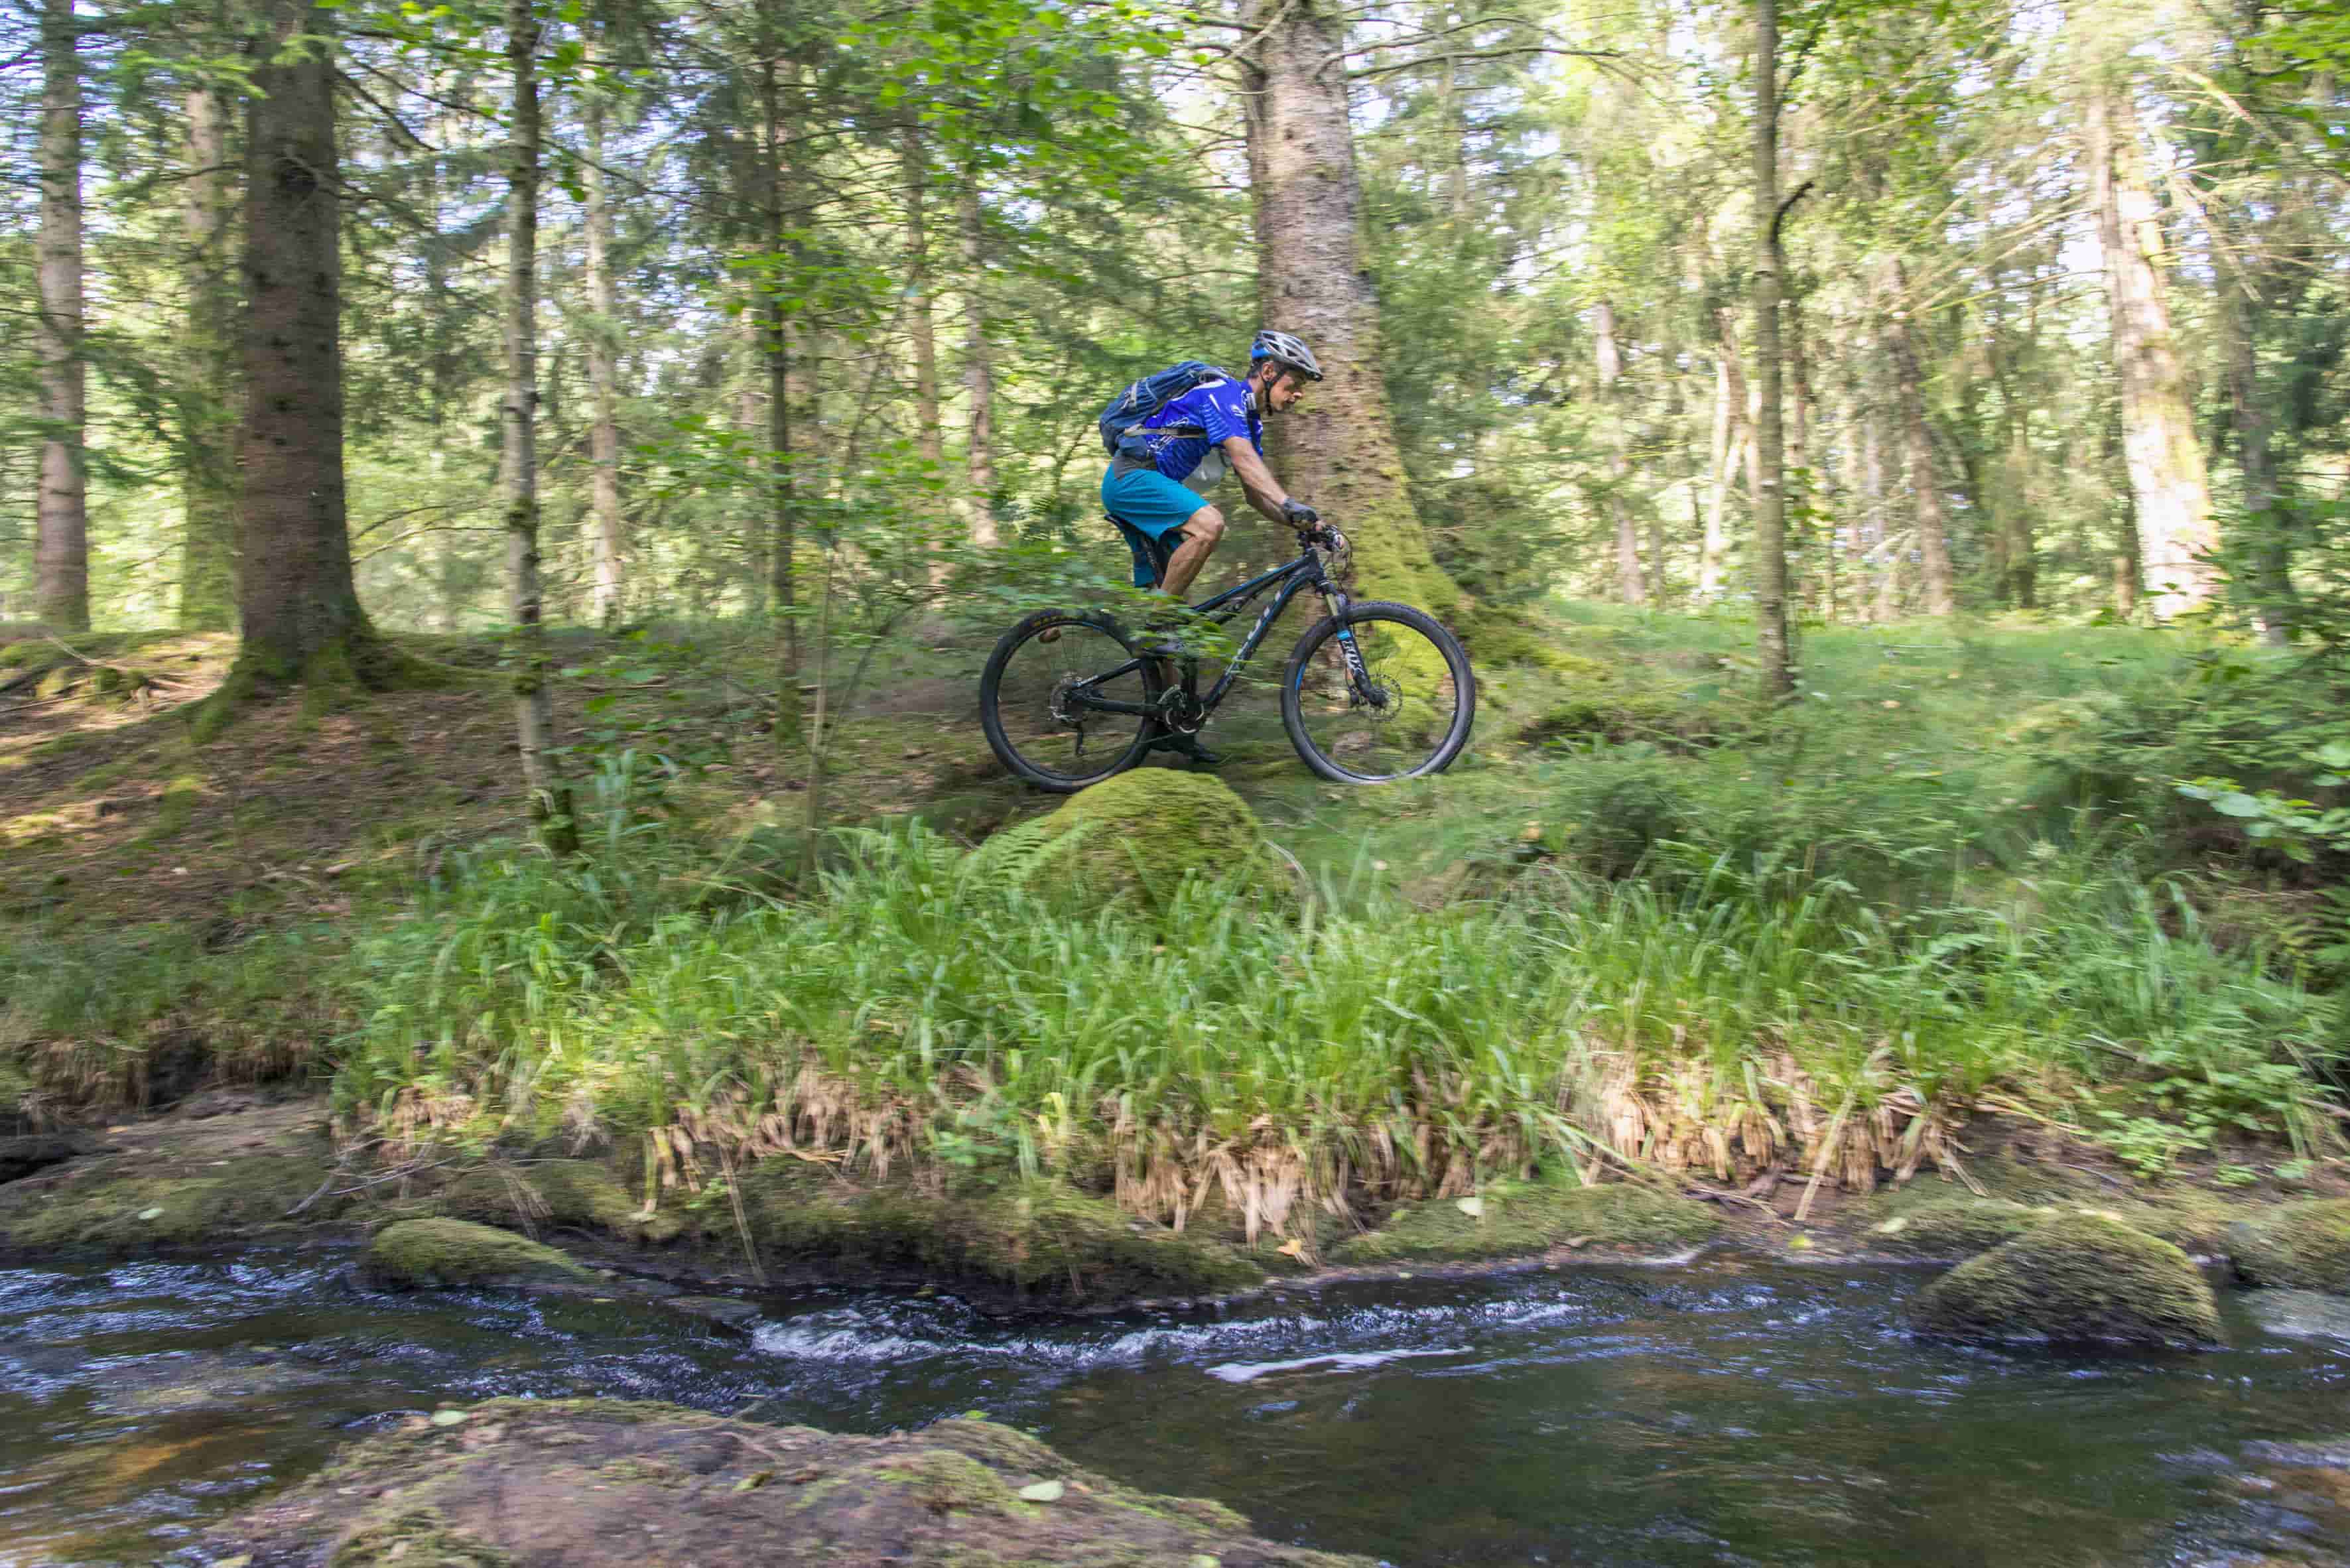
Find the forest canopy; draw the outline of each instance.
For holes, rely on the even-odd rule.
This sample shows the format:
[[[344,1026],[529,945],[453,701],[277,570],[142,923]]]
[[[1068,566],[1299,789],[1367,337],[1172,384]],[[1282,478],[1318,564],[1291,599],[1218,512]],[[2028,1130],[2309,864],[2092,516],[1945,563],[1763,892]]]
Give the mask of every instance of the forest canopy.
[[[276,571],[287,527],[340,529],[358,615],[386,629],[480,629],[517,617],[504,558],[527,502],[548,619],[754,615],[788,603],[836,523],[983,553],[1026,542],[1114,553],[1096,514],[1094,414],[1118,385],[1177,358],[1238,358],[1259,321],[1325,336],[1339,372],[1275,460],[1298,494],[1399,514],[1371,561],[1490,610],[1554,589],[1675,607],[1753,599],[1783,550],[1795,614],[1846,620],[1994,609],[2168,617],[2214,603],[2281,641],[2339,590],[2345,444],[2345,37],[2323,7],[1963,1],[1929,9],[1856,3],[1754,7],[1525,0],[1206,8],[975,0],[907,7],[760,0],[425,5],[52,1],[4,13],[9,165],[0,250],[16,308],[0,327],[0,615],[57,628],[234,625],[240,569]],[[301,399],[255,397],[251,334],[307,309],[338,357],[279,368]],[[264,140],[307,106],[325,203],[272,208]],[[255,463],[332,441],[342,495],[290,522],[282,502],[330,483]],[[307,246],[331,297],[282,298],[261,275]],[[1354,183],[1347,213],[1298,204],[1302,180]],[[1301,129],[1338,134],[1319,165],[1281,161]]]

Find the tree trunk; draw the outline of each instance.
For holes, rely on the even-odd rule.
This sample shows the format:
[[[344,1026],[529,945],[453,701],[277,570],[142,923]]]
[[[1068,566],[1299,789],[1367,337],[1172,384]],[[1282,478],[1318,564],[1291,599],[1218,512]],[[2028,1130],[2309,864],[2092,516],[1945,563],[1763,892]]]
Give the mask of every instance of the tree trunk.
[[[1801,301],[1791,293],[1784,293],[1782,306],[1784,322],[1791,416],[1787,427],[1783,493],[1797,531],[1796,552],[1806,562],[1816,545],[1820,553],[1819,571],[1811,587],[1792,589],[1816,607],[1833,572],[1833,534],[1830,528],[1825,537],[1814,532],[1814,524],[1824,520],[1825,508],[1820,505],[1819,476],[1813,465],[1811,449],[1814,398]],[[1780,274],[1783,294],[1786,275],[1783,254]]]
[[[1793,693],[1793,671],[1786,608],[1786,573],[1783,480],[1782,370],[1779,310],[1783,258],[1777,238],[1777,0],[1755,0],[1754,68],[1755,94],[1752,159],[1757,252],[1753,293],[1755,314],[1755,449],[1758,467],[1753,501],[1755,515],[1757,654],[1765,701],[1777,701]]]
[[[507,161],[507,244],[503,305],[507,388],[503,405],[501,487],[504,498],[510,612],[517,630],[517,667],[514,686],[521,770],[533,817],[558,852],[576,846],[576,832],[556,756],[550,659],[543,624],[536,431],[538,400],[536,322],[536,243],[543,126],[536,57],[541,29],[530,0],[506,0],[505,21],[512,100]]]
[[[764,175],[764,238],[768,258],[761,347],[765,361],[766,437],[769,513],[769,587],[774,606],[783,620],[782,681],[788,708],[795,714],[796,678],[802,657],[796,606],[796,498],[792,459],[792,355],[786,318],[786,291],[795,283],[785,272],[788,251],[785,217],[785,130],[775,60],[762,61],[760,85],[763,140],[760,161]],[[797,736],[796,721],[778,726],[778,740]]]
[[[1000,543],[995,504],[996,476],[993,446],[993,374],[984,305],[984,216],[975,171],[968,172],[958,202],[966,275],[964,379],[970,407],[967,440],[967,472],[972,508],[972,541],[976,547],[992,550]]]
[[[2009,601],[2016,609],[2036,608],[2036,548],[2033,533],[2033,460],[2028,439],[2028,421],[2020,407],[2010,414],[2009,473],[2005,514],[2001,523],[2004,585]]]
[[[227,167],[226,109],[219,85],[202,79],[185,88],[186,132],[183,223],[187,252],[183,274],[188,310],[183,329],[187,368],[183,402],[183,524],[179,624],[185,630],[222,630],[234,626],[236,608],[233,361],[237,299],[228,250],[233,185]]]
[[[57,631],[80,631],[89,627],[85,444],[86,435],[82,250],[81,140],[82,95],[78,53],[79,26],[72,0],[45,0],[40,28],[44,86],[40,143],[40,225],[37,242],[38,306],[37,339],[44,432],[36,506],[35,607],[36,618]]]
[[[1627,605],[1642,605],[1646,600],[1637,532],[1626,490],[1630,483],[1628,433],[1617,385],[1622,374],[1622,360],[1612,303],[1602,298],[1595,312],[1598,384],[1610,446],[1609,504],[1614,522],[1618,597]]]
[[[612,223],[603,164],[606,153],[604,103],[591,92],[584,106],[589,156],[585,168],[587,280],[590,317],[586,345],[591,399],[591,508],[594,520],[592,613],[599,623],[608,626],[622,613],[625,528],[620,494],[616,353],[619,333],[616,294],[609,255]]]
[[[1731,366],[1726,350],[1718,349],[1715,358],[1715,387],[1711,446],[1711,481],[1700,550],[1698,582],[1698,598],[1705,603],[1718,600],[1721,594],[1727,544],[1725,512],[1732,471],[1738,456],[1732,439],[1738,423],[1734,402],[1736,394]]]
[[[928,244],[927,203],[928,167],[920,128],[908,127],[901,138],[901,171],[906,202],[909,325],[914,360],[918,452],[933,476],[943,471],[943,445],[936,343],[935,313]]]
[[[1243,23],[1259,37],[1244,62],[1246,128],[1258,251],[1261,325],[1298,334],[1311,346],[1326,376],[1300,406],[1272,422],[1277,476],[1293,493],[1314,504],[1352,538],[1357,580],[1377,596],[1416,603],[1440,617],[1459,618],[1468,607],[1461,591],[1436,564],[1410,500],[1384,381],[1379,306],[1361,254],[1359,183],[1348,114],[1343,22],[1333,0],[1249,0]]]
[[[2259,601],[2256,618],[2263,642],[2272,647],[2287,646],[2298,605],[2290,573],[2292,540],[2282,504],[2282,492],[2271,444],[2271,414],[2260,389],[2256,353],[2261,302],[2247,272],[2232,254],[2233,238],[2215,234],[2213,252],[2226,359],[2225,371],[2248,524],[2254,535]]]
[[[2121,395],[2125,452],[2137,523],[2139,563],[2157,616],[2164,618],[2207,603],[2216,586],[2208,556],[2219,545],[2206,467],[2174,341],[2166,292],[2164,243],[2126,84],[2106,74],[2090,81],[2084,108],[2091,205],[2096,215],[2108,286],[2113,343]]]
[[[1868,399],[1862,422],[1864,493],[1866,518],[1865,531],[1876,574],[1875,592],[1869,611],[1870,618],[1881,623],[1898,618],[1900,602],[1899,564],[1891,525],[1887,456],[1890,443],[1885,427],[1884,408],[1874,386],[1863,394]]]
[[[242,651],[229,690],[295,681],[331,685],[370,677],[372,637],[354,587],[345,508],[338,163],[329,13],[301,0],[265,0],[248,112],[246,193],[243,243],[246,299],[242,375],[247,410],[242,431],[239,537]]]
[[[1929,615],[1944,616],[1955,611],[1954,573],[1948,548],[1945,499],[1923,400],[1919,365],[1908,318],[1906,276],[1900,261],[1894,257],[1886,264],[1884,286],[1885,336],[1893,368],[1916,516],[1925,609]]]

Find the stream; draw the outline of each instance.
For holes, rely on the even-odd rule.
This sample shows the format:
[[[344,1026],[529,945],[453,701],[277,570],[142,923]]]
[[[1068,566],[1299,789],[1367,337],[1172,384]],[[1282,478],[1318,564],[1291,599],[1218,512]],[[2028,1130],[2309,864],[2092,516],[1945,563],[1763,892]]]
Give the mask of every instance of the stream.
[[[2308,1562],[2350,1557],[2341,1516],[2295,1487],[2292,1444],[2350,1447],[2350,1342],[2272,1337],[2225,1296],[2230,1348],[2203,1355],[2112,1359],[1930,1345],[1899,1330],[1899,1304],[1930,1275],[1914,1271],[1715,1263],[1667,1271],[1596,1267],[1475,1280],[1337,1285],[1219,1312],[1005,1323],[949,1298],[822,1293],[765,1299],[743,1331],[721,1329],[645,1302],[580,1297],[373,1293],[351,1282],[345,1258],[311,1253],[213,1263],[0,1272],[0,1566],[204,1562],[203,1528],[317,1468],[338,1444],[437,1403],[505,1395],[659,1399],[765,1420],[876,1433],[973,1409],[1035,1432],[1076,1462],[1146,1490],[1216,1498],[1247,1514],[1262,1534],[1422,1568],[1449,1564],[2076,1564],[2220,1563],[2269,1552]]]

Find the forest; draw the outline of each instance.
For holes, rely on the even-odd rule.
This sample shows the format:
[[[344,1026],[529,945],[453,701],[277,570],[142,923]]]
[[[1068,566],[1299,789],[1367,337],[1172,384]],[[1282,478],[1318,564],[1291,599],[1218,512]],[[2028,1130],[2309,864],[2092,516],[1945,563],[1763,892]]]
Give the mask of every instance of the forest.
[[[1131,1487],[1214,1495],[1288,1545],[1155,1512],[1150,1562],[1682,1562],[1675,1507],[1477,1469],[1449,1522],[1380,1511],[1412,1467],[1542,1452],[1592,1389],[1497,1395],[1533,1426],[1433,1456],[1350,1449],[1332,1404],[1153,1407],[1121,1433],[1064,1399],[1124,1351],[997,1342],[1024,1313],[1150,1307],[1144,1375],[1238,1386],[1309,1363],[1338,1376],[1503,1330],[1414,1275],[1634,1316],[1644,1372],[1616,1449],[1644,1453],[1693,1406],[1660,1367],[1745,1365],[1692,1322],[1814,1303],[1821,1441],[1849,1459],[1851,1538],[1830,1542],[1752,1499],[1734,1459],[1678,1449],[1719,1550],[1744,1561],[1983,1562],[2000,1497],[2072,1563],[2226,1508],[2174,1475],[2126,1522],[2106,1503],[2166,1454],[2309,1424],[2350,1328],[2350,14],[2313,0],[5,0],[0,334],[0,1325],[145,1284],[41,1273],[55,1259],[317,1269],[461,1344],[491,1309],[434,1287],[566,1289],[575,1312],[702,1313],[796,1366],[945,1366],[972,1345],[1037,1371],[834,1406],[675,1354],[369,1391],[386,1472],[543,1417],[458,1400],[613,1392],[879,1431],[937,1421],[920,1531],[984,1515],[1016,1535]],[[1240,370],[1261,328],[1303,337],[1326,374],[1265,427],[1272,472],[1347,536],[1334,589],[1428,611],[1473,664],[1473,733],[1449,769],[1362,785],[1284,741],[1346,688],[1253,670],[1206,728],[1220,766],[1163,754],[1062,799],[1008,774],[979,716],[990,649],[1040,613],[1149,617],[1101,499],[1103,406],[1136,379],[1188,358]],[[2228,1415],[2102,1384],[2032,1481],[2005,1459],[2064,1389],[2058,1372],[1931,1346],[2022,1340],[2210,1350],[2262,1393]],[[504,1562],[524,1547],[463,1507],[346,1520],[321,1480],[221,1551],[310,1551],[333,1518],[343,1561]],[[116,1474],[25,1515],[55,1557],[116,1563],[161,1485]],[[1891,1324],[1920,1386],[1949,1380],[1949,1469],[1907,1474],[1869,1349]],[[1225,488],[1205,595],[1280,566],[1291,540]],[[941,1418],[1003,1400],[1108,1474],[1064,1490],[1053,1454]],[[318,1469],[300,1396],[256,1418],[291,1480]],[[880,1291],[834,1334],[774,1304],[798,1289]],[[1627,1522],[1622,1550],[1556,1556],[1575,1508]],[[31,1438],[0,1439],[0,1496],[61,1464]],[[743,1474],[748,1511],[842,1457]],[[1295,1414],[1296,1446],[1253,1460],[1229,1432]],[[1285,1293],[1354,1290],[1365,1315],[1295,1318]],[[561,1438],[640,1469],[671,1460],[602,1429]],[[1310,594],[1271,631],[1270,665],[1323,614]],[[172,1290],[227,1303],[244,1276],[198,1272]],[[872,1561],[962,1561],[910,1535]],[[576,1521],[567,1562],[620,1550]],[[1024,1561],[1097,1561],[1023,1535]]]

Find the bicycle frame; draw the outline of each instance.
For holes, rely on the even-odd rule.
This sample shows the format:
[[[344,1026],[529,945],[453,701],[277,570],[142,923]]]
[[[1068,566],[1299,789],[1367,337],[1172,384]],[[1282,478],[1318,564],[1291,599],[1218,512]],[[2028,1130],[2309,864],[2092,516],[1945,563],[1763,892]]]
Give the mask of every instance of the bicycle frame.
[[[1235,618],[1256,596],[1277,587],[1278,590],[1242,641],[1214,687],[1199,702],[1201,715],[1211,712],[1222,701],[1277,618],[1297,595],[1310,588],[1320,592],[1331,615],[1343,622],[1347,597],[1329,581],[1319,556],[1310,548],[1303,556],[1258,577],[1217,595],[1193,607],[1194,615],[1221,623]],[[1122,701],[1095,694],[1093,688],[1138,670],[1149,660],[1137,658],[1078,683],[1067,693],[1072,702],[1093,711],[1146,717],[1159,717],[1155,704]],[[1351,635],[1343,629],[1338,639],[1352,678],[1359,684],[1367,678]]]

